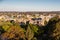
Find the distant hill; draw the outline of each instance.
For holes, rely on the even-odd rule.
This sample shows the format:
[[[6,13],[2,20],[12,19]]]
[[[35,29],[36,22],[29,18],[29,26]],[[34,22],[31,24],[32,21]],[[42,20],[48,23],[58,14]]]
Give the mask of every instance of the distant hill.
[[[32,11],[34,12],[23,12],[11,11],[0,11],[0,14],[60,14],[60,11],[51,11],[49,12],[50,11],[46,12],[38,12]]]

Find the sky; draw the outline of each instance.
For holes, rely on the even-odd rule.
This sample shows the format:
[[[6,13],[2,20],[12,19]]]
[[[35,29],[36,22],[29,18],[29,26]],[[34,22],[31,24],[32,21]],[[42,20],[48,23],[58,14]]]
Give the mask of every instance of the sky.
[[[0,0],[0,11],[60,11],[60,0]]]

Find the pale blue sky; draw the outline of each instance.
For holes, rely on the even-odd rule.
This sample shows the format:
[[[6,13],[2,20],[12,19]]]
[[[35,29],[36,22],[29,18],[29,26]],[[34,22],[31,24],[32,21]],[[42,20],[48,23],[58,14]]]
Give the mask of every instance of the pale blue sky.
[[[60,0],[0,0],[0,11],[60,11]]]

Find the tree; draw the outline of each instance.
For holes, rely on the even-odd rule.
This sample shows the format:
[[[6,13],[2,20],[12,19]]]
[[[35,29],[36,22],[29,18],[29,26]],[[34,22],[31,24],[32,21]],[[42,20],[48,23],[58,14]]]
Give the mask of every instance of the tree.
[[[19,24],[14,24],[16,25],[11,25],[7,31],[1,35],[1,39],[3,40],[7,39],[5,40],[15,40],[24,39],[25,40],[25,38],[24,29],[19,26]]]
[[[27,28],[26,34],[26,38],[29,40],[31,40],[35,38],[34,36],[36,32],[37,34],[38,32],[38,26],[33,24],[29,24]]]
[[[34,34],[30,27],[28,27],[26,32],[26,36],[27,40],[31,40],[34,36]]]
[[[6,31],[1,27],[3,26],[0,26],[0,27],[0,35]]]
[[[56,36],[52,36],[56,34],[54,33],[59,31],[55,30],[57,29],[60,23],[58,23],[60,20],[57,16],[52,18],[51,18],[46,26],[45,26],[43,35],[43,39],[48,40],[56,40],[55,37]],[[59,32],[59,34],[60,34],[60,33]]]
[[[48,23],[45,19],[44,24],[44,25],[48,25],[46,24]]]
[[[5,34],[5,31],[2,27],[1,25],[0,28],[0,40],[1,40],[1,36],[4,32]]]
[[[56,40],[60,40],[60,21],[58,22],[57,22],[55,26],[56,28],[54,31],[53,36],[55,39]]]
[[[38,26],[33,24],[29,24],[29,26],[34,33],[38,33],[38,29],[39,27]]]

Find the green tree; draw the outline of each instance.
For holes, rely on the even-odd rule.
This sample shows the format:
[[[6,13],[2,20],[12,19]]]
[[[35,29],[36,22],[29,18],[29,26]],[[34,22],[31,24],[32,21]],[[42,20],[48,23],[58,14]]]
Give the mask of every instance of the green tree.
[[[3,26],[0,26],[0,27],[0,35],[6,31],[1,27]]]
[[[2,39],[2,40],[6,39],[7,40],[11,40],[9,39],[13,40],[16,39],[14,40],[24,39],[25,40],[25,36],[24,31],[21,27],[17,26],[13,26],[9,28],[8,31],[7,31],[3,34],[1,35]]]
[[[45,19],[44,24],[44,25],[48,25],[46,24],[48,23]]]
[[[56,40],[60,40],[60,21],[58,22],[57,22],[55,26],[56,28],[54,31],[53,36]]]
[[[38,33],[38,26],[33,24],[29,24],[29,26],[34,33]]]
[[[26,33],[26,38],[29,40],[31,40],[34,36],[34,34],[30,27],[28,27]]]
[[[54,38],[56,37],[52,35],[55,35],[55,32],[58,32],[56,29],[58,28],[59,24],[58,22],[60,21],[59,17],[56,16],[56,17],[51,18],[46,26],[45,26],[43,35],[43,39],[48,40],[57,40]],[[57,25],[57,23],[58,23],[58,24]],[[60,34],[60,33],[59,33],[59,34]]]

